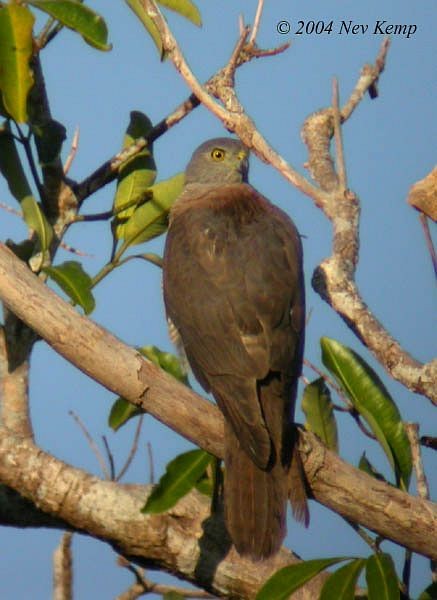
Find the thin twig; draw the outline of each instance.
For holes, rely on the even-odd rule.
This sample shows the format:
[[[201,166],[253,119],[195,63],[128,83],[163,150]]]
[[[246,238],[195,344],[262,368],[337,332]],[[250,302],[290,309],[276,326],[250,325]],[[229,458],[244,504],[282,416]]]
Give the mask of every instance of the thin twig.
[[[351,526],[354,530],[365,542],[373,551],[373,552],[377,552],[379,549],[379,545],[380,541],[377,540],[372,537],[359,525],[353,521],[344,517],[343,518],[346,523]]]
[[[419,212],[419,220],[422,227],[425,239],[426,244],[430,255],[436,279],[437,279],[437,256],[435,248],[433,242],[429,227],[428,218],[423,212]]]
[[[349,411],[352,417],[353,418],[360,429],[369,439],[376,440],[376,436],[370,431],[367,428],[364,424],[361,419],[361,417],[357,410],[353,408]]]
[[[307,359],[304,358],[303,363],[317,374],[326,381],[327,384],[336,391],[338,395],[344,402],[349,408],[352,406],[349,400],[345,397],[341,388],[336,384],[332,378]]]
[[[149,483],[154,485],[155,481],[154,461],[153,452],[153,448],[151,442],[148,441],[147,444],[148,459],[149,465]]]
[[[405,552],[404,563],[402,573],[401,600],[410,600],[410,595],[409,591],[411,578],[412,554],[412,550],[405,548]]]
[[[53,600],[72,600],[73,596],[73,564],[71,543],[73,534],[70,531],[63,534],[60,542],[53,554]]]
[[[82,431],[90,447],[97,459],[104,476],[107,480],[111,479],[108,469],[102,454],[94,441],[92,437],[78,415],[75,414],[74,411],[70,410],[69,413],[73,418],[76,422],[79,427]]]
[[[339,184],[345,192],[347,188],[347,176],[345,164],[344,150],[341,126],[341,117],[339,103],[339,87],[337,78],[334,77],[332,87],[332,102],[333,112],[334,132],[334,136],[336,152],[336,165],[339,182]]]
[[[405,428],[410,444],[412,456],[413,467],[416,475],[417,491],[419,497],[426,499],[430,499],[429,487],[425,473],[422,459],[419,438],[419,427],[418,423],[409,422],[405,423]]]
[[[425,447],[435,450],[437,450],[437,437],[433,436],[422,436],[420,439],[420,443]]]
[[[0,202],[0,209],[2,209],[9,213],[19,217],[21,218],[22,216],[22,212],[14,208],[13,208],[6,204],[2,202]]]
[[[44,189],[40,179],[39,175],[33,155],[31,147],[29,141],[29,137],[24,135],[21,129],[19,124],[15,122],[15,125],[18,131],[19,139],[23,146],[34,181],[41,199],[43,199],[44,195]]]
[[[132,445],[129,453],[125,463],[118,474],[115,479],[116,481],[120,481],[125,474],[129,468],[138,450],[138,444],[144,417],[144,414],[140,414],[135,431]]]
[[[369,92],[372,98],[377,97],[377,84],[380,76],[384,70],[388,51],[390,44],[390,38],[386,37],[381,46],[374,65],[365,65],[362,70],[361,75],[353,91],[348,100],[341,110],[342,122],[343,122],[350,118],[355,109],[357,108],[366,93]]]
[[[130,571],[135,577],[138,585],[135,585],[130,588],[136,595],[129,594],[129,590],[123,594],[118,596],[116,600],[130,600],[136,598],[146,593],[154,593],[162,595],[173,593],[178,594],[185,598],[202,599],[216,597],[203,590],[188,589],[177,586],[161,584],[155,583],[146,578],[144,571],[126,560],[125,558],[120,556],[118,559],[119,566],[123,567]],[[137,594],[142,589],[142,594]]]
[[[77,249],[71,246],[64,242],[61,242],[60,245],[63,249],[71,253],[81,257],[94,257],[94,255],[88,253]]]
[[[113,481],[116,479],[115,474],[115,462],[113,454],[106,436],[104,435],[103,434],[102,439],[105,449],[110,469],[110,480]]]
[[[64,174],[67,175],[70,169],[77,152],[79,140],[79,126],[77,126],[73,136],[73,138],[69,154],[65,162],[64,167]]]
[[[260,25],[263,8],[264,4],[264,0],[258,0],[258,3],[254,20],[254,22],[250,36],[248,41],[249,45],[253,45],[255,42],[258,32]]]

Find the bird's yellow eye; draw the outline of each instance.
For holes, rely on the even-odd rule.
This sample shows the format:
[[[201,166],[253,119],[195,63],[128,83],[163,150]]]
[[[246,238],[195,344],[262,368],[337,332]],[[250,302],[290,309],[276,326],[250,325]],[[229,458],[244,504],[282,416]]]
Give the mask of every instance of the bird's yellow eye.
[[[222,149],[218,148],[214,148],[211,153],[211,157],[216,161],[222,161],[225,157],[226,152]]]

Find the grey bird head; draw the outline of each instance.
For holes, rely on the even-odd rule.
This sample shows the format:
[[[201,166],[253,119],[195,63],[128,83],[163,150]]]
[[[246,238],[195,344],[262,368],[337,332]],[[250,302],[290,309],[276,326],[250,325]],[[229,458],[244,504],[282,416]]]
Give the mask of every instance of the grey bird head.
[[[195,150],[185,172],[185,184],[221,184],[240,183],[248,181],[248,170],[249,166],[248,161],[249,151],[239,140],[231,138],[215,138],[205,142]]]

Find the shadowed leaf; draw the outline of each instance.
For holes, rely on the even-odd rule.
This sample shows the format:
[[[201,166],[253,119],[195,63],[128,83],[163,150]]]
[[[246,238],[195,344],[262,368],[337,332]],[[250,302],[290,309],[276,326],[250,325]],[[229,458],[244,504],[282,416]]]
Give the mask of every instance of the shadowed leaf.
[[[15,141],[11,134],[9,124],[4,123],[0,136],[0,171],[6,180],[11,193],[17,201],[21,203],[24,198],[33,194],[26,177],[18,152]]]
[[[408,489],[412,466],[411,451],[409,441],[405,431],[399,410],[382,382],[373,370],[359,355],[349,348],[332,339],[324,337],[321,341],[322,353],[322,361],[339,383],[354,406],[367,422],[384,450],[395,474],[398,485],[404,489]]]
[[[145,357],[181,382],[190,387],[189,384],[187,374],[178,357],[172,353],[164,352],[155,346],[144,346],[137,349]]]
[[[31,12],[24,6],[14,3],[3,6],[0,11],[0,90],[2,94],[3,104],[9,115],[16,121],[20,123],[27,122],[27,101],[28,93],[33,84],[33,75],[29,65],[33,50],[32,35],[33,24],[35,19]]]
[[[112,405],[108,419],[108,424],[115,432],[122,426],[130,419],[135,416],[142,414],[144,411],[138,407],[121,397],[119,397]]]
[[[43,269],[49,276],[52,280],[56,282],[59,286],[75,303],[80,305],[86,314],[90,314],[95,309],[95,301],[91,291],[92,287],[92,281],[89,275],[83,269],[81,264],[76,261],[67,261],[59,265],[52,267],[47,267]]]
[[[384,476],[378,471],[374,467],[367,458],[364,452],[363,452],[358,465],[359,469],[378,480],[381,481],[387,482]]]
[[[173,459],[166,467],[166,472],[154,488],[142,510],[143,513],[161,513],[172,507],[195,486],[197,482],[201,477],[212,460],[212,456],[203,450],[198,449],[186,452]]]
[[[32,196],[28,196],[22,199],[21,204],[24,219],[29,228],[36,233],[40,242],[41,250],[43,252],[49,249],[53,236],[53,230],[42,210],[38,202],[32,197]]]
[[[434,582],[429,585],[420,595],[418,599],[419,600],[435,600],[436,597],[437,599],[437,582]]]
[[[103,18],[87,6],[76,0],[27,0],[28,3],[50,15],[68,28],[79,33],[88,44],[100,50],[107,51],[111,49],[111,45],[107,44],[108,36],[108,32],[106,24]]]
[[[322,378],[319,378],[305,387],[302,402],[302,409],[306,417],[306,427],[320,438],[329,449],[338,452],[338,438],[337,427],[329,390]]]

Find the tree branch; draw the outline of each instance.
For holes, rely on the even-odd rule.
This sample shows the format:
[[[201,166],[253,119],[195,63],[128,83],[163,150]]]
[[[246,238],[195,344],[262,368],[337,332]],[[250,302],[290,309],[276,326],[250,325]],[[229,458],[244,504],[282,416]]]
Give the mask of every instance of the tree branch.
[[[209,517],[210,500],[195,491],[184,498],[171,510],[161,515],[145,515],[140,511],[153,486],[123,485],[98,479],[45,453],[30,441],[13,435],[3,428],[0,432],[0,477],[9,487],[20,489],[20,494],[38,504],[40,509],[69,523],[71,527],[108,543],[119,553],[140,565],[167,570],[222,597],[242,598],[253,597],[264,581],[279,568],[297,561],[290,551],[283,549],[271,560],[258,563],[239,557],[230,545],[221,516]],[[297,600],[318,597],[321,585],[326,576],[322,576],[295,596]]]
[[[61,355],[108,389],[126,398],[196,444],[219,457],[223,456],[223,419],[217,408],[150,362],[142,358],[140,354],[88,319],[80,315],[46,286],[5,246],[0,245],[0,297],[6,305],[50,344]],[[437,526],[437,508],[433,503],[409,495],[370,477],[346,463],[330,452],[312,434],[306,433],[302,435],[301,453],[309,486],[315,499],[345,517],[353,520],[383,536],[426,556],[437,557],[437,539],[434,533]]]

